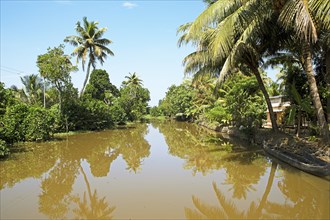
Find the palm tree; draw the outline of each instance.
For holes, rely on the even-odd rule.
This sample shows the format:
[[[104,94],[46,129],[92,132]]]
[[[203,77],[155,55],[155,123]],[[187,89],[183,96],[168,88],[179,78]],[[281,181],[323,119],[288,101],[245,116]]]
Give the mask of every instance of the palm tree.
[[[262,57],[267,53],[275,52],[278,48],[289,50],[291,48],[285,48],[285,39],[294,39],[303,45],[303,55],[301,60],[307,75],[313,101],[321,131],[321,135],[325,143],[329,142],[329,130],[324,115],[323,109],[320,100],[312,66],[312,46],[317,42],[319,30],[324,30],[328,34],[330,27],[330,19],[328,15],[330,11],[330,1],[316,0],[285,0],[271,1],[248,0],[244,1],[218,1],[212,4],[203,12],[198,17],[191,25],[185,37],[188,40],[199,46],[200,39],[205,39],[204,32],[210,28],[214,29],[206,38],[210,40],[209,49],[212,55],[212,60],[225,60],[219,76],[220,81],[224,80],[227,75],[235,70],[233,67],[246,67],[250,69],[256,77],[266,100],[270,113],[273,129],[278,130],[267,91],[264,89],[263,82],[258,69]]]
[[[142,81],[143,82],[137,75],[134,71],[133,75],[132,73],[129,73],[129,76],[125,76],[125,77],[127,80],[123,82],[123,86],[126,87],[126,86],[130,88],[130,93],[133,98],[135,99],[138,88],[142,86],[143,85]]]
[[[42,95],[43,91],[43,85],[44,87],[42,80],[39,76],[35,74],[30,74],[32,75],[27,75],[23,77],[20,77],[22,83],[24,87],[23,90],[20,91],[20,97],[24,100],[30,104],[41,104]]]
[[[278,20],[287,31],[293,31],[293,35],[298,39],[302,46],[302,55],[301,62],[306,73],[310,89],[310,91],[319,125],[322,139],[325,144],[330,142],[329,128],[325,116],[321,102],[315,78],[315,73],[312,66],[313,52],[313,47],[318,43],[319,33],[323,33],[320,31],[325,29],[325,33],[329,33],[330,27],[330,16],[328,16],[330,12],[330,1],[316,0],[311,0],[307,1],[301,0],[287,0],[286,3],[281,10],[281,13]]]
[[[125,76],[125,78],[128,80],[124,81],[124,83],[123,84],[128,86],[132,86],[135,87],[143,85],[143,80],[139,79],[139,78],[135,72],[132,74],[133,73],[129,73],[129,76]]]
[[[214,66],[220,68],[220,73],[217,74],[219,83],[226,79],[228,75],[239,71],[244,72],[248,69],[255,75],[265,98],[270,114],[272,123],[272,127],[274,131],[278,130],[274,114],[269,97],[259,70],[259,64],[262,60],[261,58],[266,49],[260,45],[261,40],[260,35],[263,36],[264,31],[270,28],[262,24],[271,19],[268,12],[271,5],[269,2],[261,2],[252,1],[218,1],[212,4],[191,24],[189,28],[183,29],[186,33],[180,41],[192,42],[198,46],[199,51],[203,51],[204,45],[206,41],[208,59],[203,58],[199,59],[204,63],[210,62]],[[203,68],[208,65],[199,65]]]
[[[91,65],[95,70],[97,60],[103,65],[104,61],[108,55],[114,56],[113,52],[106,46],[112,43],[112,41],[106,38],[102,38],[107,28],[98,28],[98,22],[93,21],[89,22],[85,16],[83,19],[83,25],[78,21],[76,25],[76,31],[78,34],[78,36],[67,36],[64,40],[64,42],[67,42],[76,47],[72,53],[73,56],[77,56],[77,63],[82,59],[82,67],[84,71],[86,61],[88,56],[89,61],[87,67],[86,75],[83,86],[80,93],[80,97],[82,95],[85,89],[87,83],[89,79],[90,69]]]

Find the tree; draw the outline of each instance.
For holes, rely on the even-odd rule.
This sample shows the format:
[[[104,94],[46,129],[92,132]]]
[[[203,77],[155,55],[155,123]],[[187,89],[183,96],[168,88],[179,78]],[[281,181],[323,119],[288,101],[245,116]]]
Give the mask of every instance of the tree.
[[[44,84],[43,84],[41,79],[38,75],[34,74],[30,74],[32,75],[27,75],[23,77],[21,77],[21,81],[24,87],[22,91],[21,90],[22,94],[23,101],[33,105],[41,105],[42,101],[41,102],[42,98]]]
[[[263,92],[269,109],[274,130],[277,130],[276,123],[268,95],[264,88],[262,80],[258,71],[258,67],[262,57],[267,53],[275,52],[280,49],[285,50],[291,50],[286,46],[285,41],[292,39],[301,43],[303,50],[301,61],[307,74],[312,98],[317,115],[322,137],[325,143],[329,142],[329,130],[324,115],[323,109],[320,100],[312,66],[312,47],[317,41],[318,33],[329,33],[330,19],[327,15],[330,10],[330,1],[314,0],[307,1],[299,0],[262,1],[254,0],[246,1],[217,1],[209,6],[192,24],[185,38],[199,46],[200,39],[210,39],[209,49],[211,52],[213,60],[217,59],[224,60],[222,69],[219,75],[221,81],[236,67],[247,66],[256,77]],[[205,35],[205,30],[213,28],[213,33]]]
[[[319,32],[323,29],[328,36],[330,28],[330,19],[328,15],[330,12],[330,1],[316,0],[311,1],[295,0],[287,0],[281,11],[279,18],[279,21],[288,32],[293,30],[292,35],[297,38],[302,45],[302,53],[301,62],[306,73],[311,95],[319,125],[322,139],[325,144],[330,143],[330,134],[329,129],[322,106],[313,68],[313,46],[318,43]]]
[[[40,75],[51,82],[58,92],[59,105],[61,110],[62,103],[62,99],[63,93],[66,88],[71,82],[70,72],[78,70],[77,68],[71,64],[70,60],[68,56],[64,54],[64,45],[57,46],[52,49],[48,48],[48,52],[42,55],[39,55],[37,61],[37,65],[39,69]]]
[[[71,55],[77,56],[77,63],[82,59],[82,67],[84,71],[86,61],[88,55],[88,63],[87,68],[86,75],[83,86],[80,93],[80,97],[83,94],[87,83],[89,79],[90,70],[91,66],[95,69],[97,60],[103,65],[104,61],[108,55],[114,56],[113,52],[106,46],[112,43],[112,41],[106,38],[102,38],[107,28],[98,28],[98,22],[93,21],[89,22],[86,17],[83,17],[83,25],[78,21],[76,25],[76,31],[79,36],[67,36],[64,40],[64,42],[67,42],[76,47]]]
[[[89,84],[87,84],[84,96],[88,97],[89,96],[92,98],[107,102],[109,98],[109,93],[110,95],[111,93],[112,97],[117,97],[120,95],[119,91],[110,81],[108,73],[104,70],[97,69],[93,70],[90,76],[90,79]]]
[[[150,99],[150,93],[148,89],[143,87],[142,86],[142,80],[137,77],[135,73],[134,73],[124,77],[128,79],[128,80],[122,82],[122,85],[120,91],[120,96],[118,100],[119,104],[125,111],[126,115],[130,121],[141,119],[143,115],[147,113],[147,110],[148,102]]]
[[[173,85],[169,87],[165,97],[162,101],[160,105],[160,108],[165,115],[170,117],[180,113],[185,114],[188,110],[192,108],[193,104],[193,98],[195,94],[195,91],[194,91],[192,86],[184,83],[178,86],[174,85]]]
[[[195,66],[198,72],[200,68],[204,68],[209,62],[213,66],[220,68],[220,73],[217,74],[218,82],[222,82],[230,74],[240,71],[245,73],[248,70],[255,75],[268,107],[272,123],[272,127],[274,131],[278,131],[274,113],[271,104],[269,97],[259,70],[259,64],[262,60],[261,57],[265,50],[260,44],[260,33],[266,32],[270,28],[263,24],[270,19],[268,9],[272,5],[266,2],[252,1],[217,1],[210,5],[189,27],[184,29],[185,34],[179,41],[190,42],[198,46],[198,51],[205,50],[205,45],[207,48],[206,56],[202,56]],[[193,58],[191,62],[195,62]]]

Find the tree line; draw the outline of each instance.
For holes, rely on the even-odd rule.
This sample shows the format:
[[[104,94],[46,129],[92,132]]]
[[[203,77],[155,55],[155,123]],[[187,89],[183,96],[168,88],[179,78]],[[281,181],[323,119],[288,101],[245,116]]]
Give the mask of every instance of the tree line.
[[[330,40],[329,36],[330,30],[330,1],[314,0],[305,1],[301,0],[271,0],[263,1],[255,0],[239,1],[205,0],[207,7],[195,20],[179,27],[178,31],[180,35],[178,45],[192,44],[197,49],[184,58],[185,74],[192,77],[193,83],[170,87],[164,100],[160,102],[159,109],[153,109],[154,114],[160,113],[170,115],[174,113],[197,114],[215,119],[215,112],[219,121],[233,123],[239,125],[243,122],[249,125],[258,122],[261,116],[248,116],[250,106],[253,114],[261,113],[265,102],[270,114],[273,132],[278,132],[278,126],[269,96],[271,91],[280,89],[277,94],[287,95],[292,104],[287,117],[298,122],[301,117],[302,112],[309,117],[325,145],[329,144],[330,140],[328,123],[330,118]],[[269,84],[262,70],[270,66],[277,66],[281,69],[280,82]],[[251,81],[244,76],[253,76],[258,89],[254,91],[247,87],[246,82],[241,84],[241,80]],[[238,94],[232,99],[230,95],[238,85],[242,85],[239,91],[243,94]],[[205,94],[208,87],[214,87],[207,95],[199,94],[202,87]],[[263,99],[252,100],[254,96],[262,95]],[[190,104],[184,103],[179,100],[189,100]],[[180,91],[181,89],[191,91],[186,93]],[[243,97],[248,94],[253,96]]]
[[[112,42],[102,36],[107,28],[98,28],[98,22],[89,22],[85,16],[82,24],[77,21],[76,28],[77,36],[66,37],[64,41],[76,46],[71,55],[77,57],[77,63],[81,61],[83,70],[87,61],[86,77],[81,91],[74,87],[71,81],[71,73],[79,69],[70,62],[71,56],[64,53],[64,45],[48,49],[46,53],[37,57],[37,66],[40,74],[32,74],[20,78],[24,88],[19,89],[14,85],[6,89],[4,84],[0,82],[0,157],[8,155],[13,143],[21,141],[41,141],[50,139],[54,133],[81,130],[98,130],[108,128],[131,121],[140,120],[147,111],[148,102],[150,98],[150,91],[143,86],[143,82],[135,72],[128,74],[119,89],[110,82],[109,74],[104,70],[95,68],[97,61],[103,64],[107,56],[114,53],[106,46]]]

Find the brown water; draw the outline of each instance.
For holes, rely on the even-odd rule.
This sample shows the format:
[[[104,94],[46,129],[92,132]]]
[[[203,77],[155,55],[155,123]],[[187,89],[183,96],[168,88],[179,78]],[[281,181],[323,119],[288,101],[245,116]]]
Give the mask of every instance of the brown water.
[[[149,124],[138,124],[129,129],[113,130],[94,133],[87,133],[70,136],[61,141],[44,143],[36,143],[28,145],[26,151],[14,154],[8,160],[0,161],[0,171],[1,219],[61,219],[66,218],[93,219],[100,218],[129,219],[144,218],[160,219],[251,218],[272,218],[329,219],[329,182],[325,180],[277,163],[267,156],[259,149],[245,144],[230,142],[206,131],[192,124],[173,122],[153,122]]]

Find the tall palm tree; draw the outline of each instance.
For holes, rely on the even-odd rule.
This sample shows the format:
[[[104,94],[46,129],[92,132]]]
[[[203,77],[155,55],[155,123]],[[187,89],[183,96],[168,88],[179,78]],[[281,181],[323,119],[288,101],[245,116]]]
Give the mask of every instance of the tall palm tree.
[[[248,69],[255,75],[265,98],[270,114],[273,130],[278,131],[274,113],[271,104],[267,90],[265,88],[264,83],[259,70],[259,64],[261,61],[261,54],[266,50],[257,43],[261,42],[259,35],[262,35],[265,29],[270,29],[266,25],[262,26],[266,21],[271,20],[268,10],[272,4],[265,1],[262,2],[250,0],[252,1],[218,1],[212,4],[191,24],[189,29],[185,30],[184,41],[192,42],[202,48],[203,43],[207,42],[207,48],[210,59],[202,59],[202,62],[210,62],[217,65],[221,68],[218,74],[218,82],[222,82],[229,74]]]
[[[234,1],[222,0],[211,4],[204,12],[203,11],[191,25],[186,36],[193,43],[198,44],[206,29],[211,27],[215,30],[206,37],[210,40],[209,48],[213,59],[225,60],[219,76],[220,81],[224,79],[228,74],[232,72],[233,67],[239,67],[243,65],[249,68],[257,78],[261,89],[264,94],[270,113],[273,129],[277,130],[276,122],[268,95],[264,88],[258,69],[261,59],[265,53],[274,52],[274,44],[276,49],[280,48],[290,50],[282,45],[284,41],[280,41],[281,37],[285,36],[300,42],[303,46],[303,55],[301,60],[307,75],[313,101],[316,110],[322,138],[327,144],[329,141],[329,130],[325,119],[323,110],[319,96],[312,66],[312,46],[317,42],[319,30],[326,30],[327,34],[330,26],[330,16],[326,16],[330,13],[330,1],[318,0],[279,0],[275,1],[271,0],[265,1],[256,0]]]
[[[128,80],[124,81],[124,84],[128,86],[132,86],[134,87],[143,85],[143,80],[140,79],[134,71],[133,75],[132,73],[129,73],[129,75],[124,77]]]
[[[67,36],[64,40],[64,42],[67,42],[76,47],[72,53],[73,56],[77,56],[77,63],[82,59],[82,67],[84,71],[85,65],[88,55],[88,63],[87,68],[86,75],[83,86],[80,93],[80,97],[82,95],[85,89],[87,83],[89,79],[90,70],[91,66],[95,69],[97,60],[103,65],[104,61],[108,55],[114,56],[113,52],[106,46],[112,43],[112,41],[106,38],[102,38],[107,28],[98,28],[98,22],[93,21],[89,22],[86,17],[83,17],[83,25],[78,21],[76,25],[76,31],[79,36]]]
[[[279,22],[286,30],[291,31],[293,30],[293,34],[301,44],[303,49],[301,62],[306,73],[311,95],[316,113],[316,114],[320,128],[320,132],[324,143],[330,143],[330,134],[329,129],[321,102],[315,77],[312,60],[313,60],[313,47],[318,43],[318,39],[322,29],[328,33],[330,29],[330,1],[318,0],[287,0],[281,11],[279,18]]]
[[[135,99],[138,88],[142,86],[143,84],[143,80],[140,79],[135,72],[133,74],[131,73],[130,72],[128,76],[125,76],[125,78],[128,79],[123,82],[123,86],[126,87],[126,86],[129,87],[130,93],[133,98]]]

